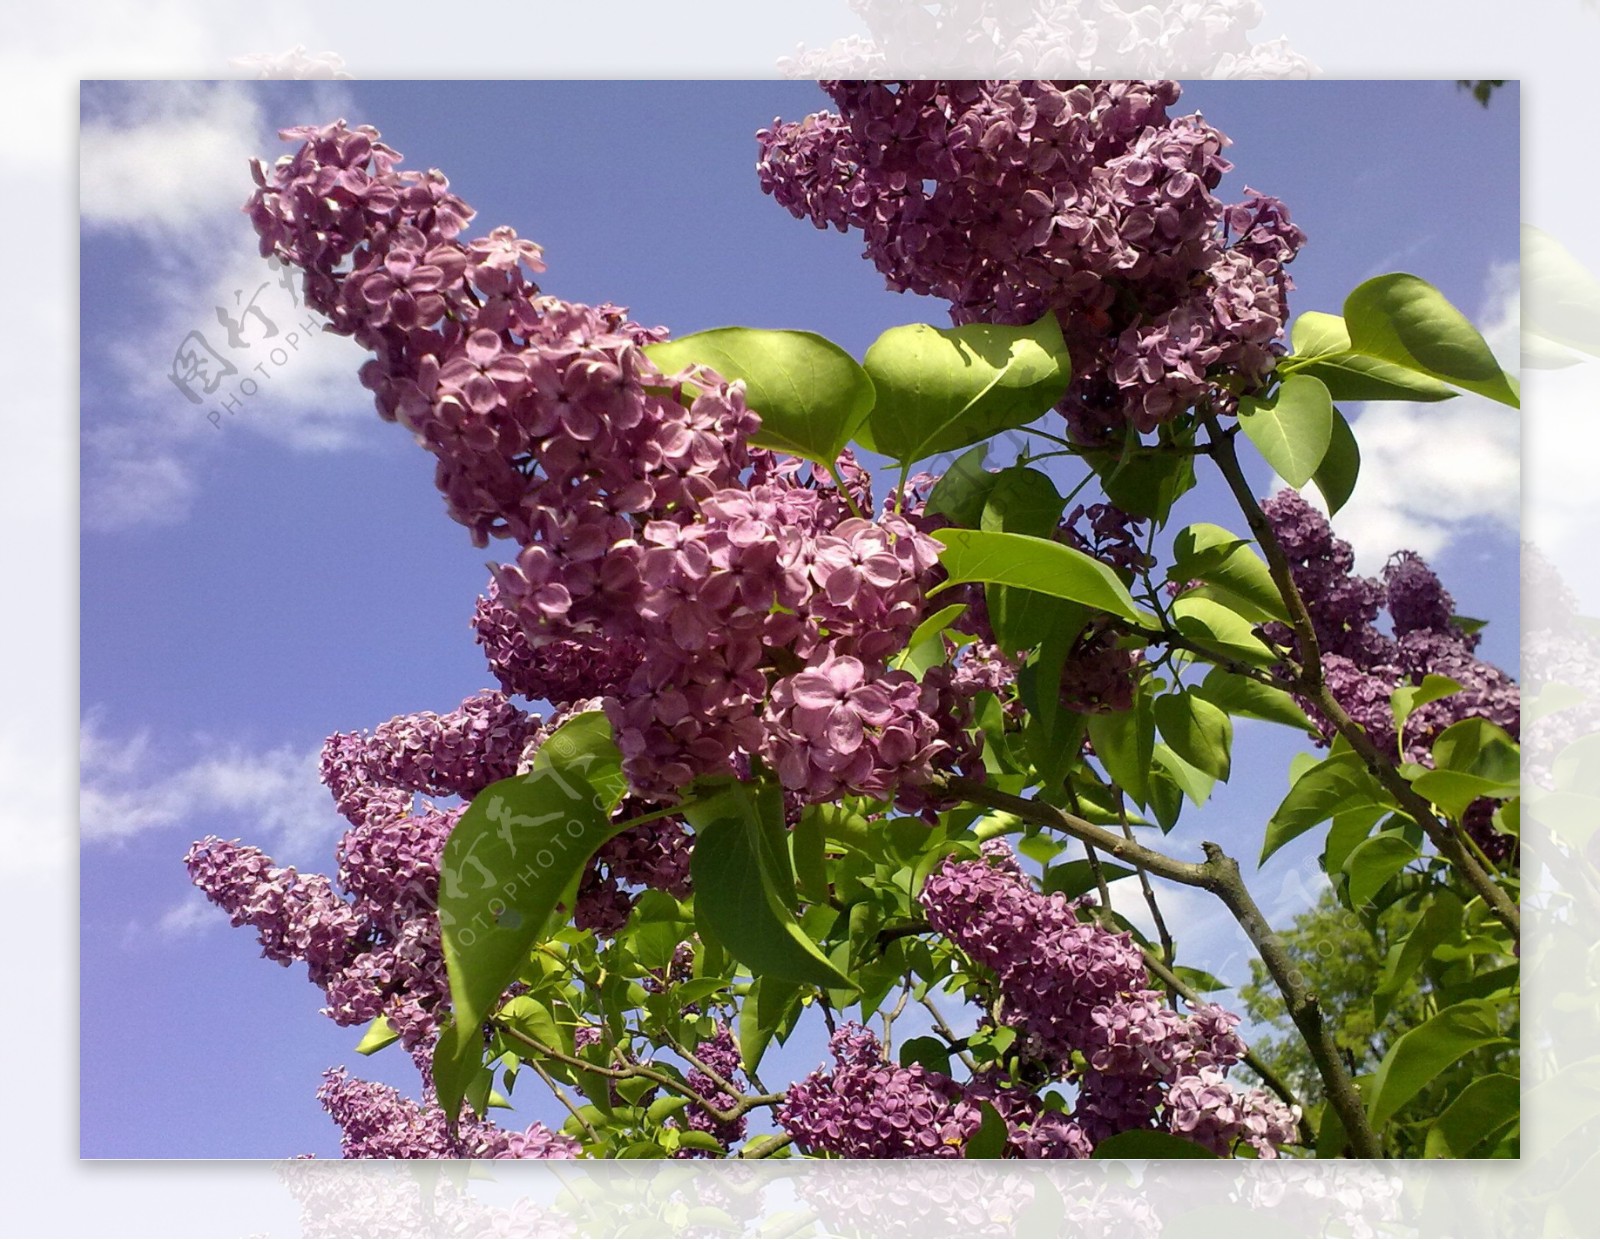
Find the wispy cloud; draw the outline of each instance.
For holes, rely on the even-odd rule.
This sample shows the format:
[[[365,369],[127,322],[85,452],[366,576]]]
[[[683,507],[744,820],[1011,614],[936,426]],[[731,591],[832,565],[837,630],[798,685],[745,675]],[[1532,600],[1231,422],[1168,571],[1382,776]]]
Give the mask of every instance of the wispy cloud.
[[[1476,396],[1464,395],[1439,403],[1372,403],[1361,410],[1352,423],[1362,456],[1360,480],[1349,504],[1333,519],[1335,528],[1355,549],[1358,572],[1374,573],[1394,550],[1408,549],[1432,557],[1454,540],[1490,529],[1515,534],[1518,528],[1521,492],[1521,422],[1518,411]],[[1505,263],[1490,271],[1482,310],[1475,320],[1501,363],[1514,371],[1519,355],[1518,269]],[[1307,498],[1318,499],[1313,489],[1307,489]]]
[[[280,148],[254,88],[241,83],[161,83],[104,85],[86,94],[81,163],[81,212],[85,235],[115,240],[128,270],[139,272],[140,290],[127,327],[111,339],[83,339],[83,507],[85,528],[98,531],[180,522],[190,511],[208,455],[239,434],[259,436],[295,451],[332,452],[375,444],[381,432],[356,373],[364,355],[352,341],[324,334],[319,320],[300,304],[298,281],[263,259],[240,205],[251,190],[247,160]],[[306,82],[304,115],[321,118],[349,110],[342,86]]]
[[[228,921],[200,892],[195,891],[167,908],[151,922],[143,918],[132,918],[123,926],[122,945],[125,950],[134,950],[155,944],[168,945],[196,937],[226,926]]]
[[[279,860],[325,867],[327,845],[343,826],[317,776],[318,751],[282,746],[259,752],[198,738],[182,756],[156,744],[148,731],[114,736],[93,712],[83,720],[81,739],[80,831],[85,847],[113,846],[158,832],[199,837],[206,834],[238,835],[269,848]]]

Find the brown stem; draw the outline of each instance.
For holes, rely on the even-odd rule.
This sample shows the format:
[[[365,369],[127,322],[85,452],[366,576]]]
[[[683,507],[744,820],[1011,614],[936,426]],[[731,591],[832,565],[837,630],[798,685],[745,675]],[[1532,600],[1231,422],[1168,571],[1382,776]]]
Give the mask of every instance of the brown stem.
[[[960,1049],[964,1041],[953,1030],[938,1009],[930,995],[925,995],[919,1002],[930,1014],[934,1028],[946,1041],[969,1070],[976,1073],[977,1069],[976,1063],[965,1049]]]
[[[1228,483],[1267,561],[1268,569],[1288,609],[1301,663],[1294,671],[1294,688],[1312,701],[1358,755],[1405,812],[1420,826],[1441,856],[1445,858],[1520,943],[1520,911],[1507,892],[1477,863],[1451,826],[1437,818],[1429,802],[1419,794],[1335,698],[1324,679],[1320,648],[1307,604],[1295,585],[1288,559],[1270,523],[1251,490],[1238,459],[1233,438],[1220,430],[1215,415],[1207,411],[1203,416],[1211,438],[1212,456]]]
[[[757,1107],[775,1105],[784,1101],[785,1093],[738,1097],[734,1106],[726,1110],[719,1107],[683,1082],[667,1074],[641,1064],[631,1063],[623,1068],[606,1068],[566,1054],[504,1023],[498,1025],[499,1031],[551,1060],[613,1080],[645,1079],[693,1102],[718,1123],[731,1123]]]
[[[1165,962],[1169,965],[1175,960],[1174,944],[1161,912],[1147,872],[1141,867],[1135,867],[1145,900],[1150,911],[1161,943]],[[1121,829],[1126,839],[1133,841],[1135,837],[1127,815],[1126,806],[1121,789],[1116,789],[1115,795]]]
[[[543,1081],[564,1108],[583,1129],[592,1142],[598,1142],[598,1135],[588,1120],[583,1117],[577,1107],[563,1088],[537,1061],[525,1060]]]
[[[1111,855],[1143,867],[1156,876],[1212,892],[1222,901],[1245,931],[1284,998],[1288,1013],[1302,1036],[1323,1080],[1325,1095],[1345,1126],[1351,1144],[1361,1158],[1382,1158],[1381,1147],[1362,1106],[1359,1094],[1323,1019],[1319,1001],[1246,888],[1237,863],[1213,843],[1204,841],[1205,863],[1183,862],[1129,841],[1044,802],[1017,797],[966,779],[949,779],[945,784],[949,791],[973,803],[1011,812],[1021,818],[1060,830]]]
[[[772,1134],[749,1143],[736,1156],[741,1159],[758,1159],[768,1157],[792,1144],[793,1137],[785,1133],[783,1134]]]
[[[1292,1090],[1260,1057],[1252,1048],[1246,1048],[1241,1060],[1287,1105],[1301,1109],[1298,1127],[1302,1145],[1313,1148],[1316,1143],[1316,1134],[1304,1112],[1304,1107]],[[1201,995],[1185,982],[1153,951],[1142,947],[1147,966],[1152,973],[1183,998],[1192,1009],[1205,1001]]]

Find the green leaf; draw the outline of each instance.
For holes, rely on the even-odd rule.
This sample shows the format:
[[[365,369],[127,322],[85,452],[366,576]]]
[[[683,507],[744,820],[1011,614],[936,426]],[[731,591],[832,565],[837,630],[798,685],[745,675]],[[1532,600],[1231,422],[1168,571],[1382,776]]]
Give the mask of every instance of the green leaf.
[[[1047,894],[1059,892],[1069,901],[1096,889],[1097,883],[1090,862],[1086,859],[1078,859],[1050,867],[1043,874],[1043,891]],[[1131,868],[1100,860],[1100,871],[1107,884],[1136,873]]]
[[[1079,717],[1061,705],[1060,686],[1063,668],[1083,626],[1084,609],[1078,607],[1075,619],[1065,621],[1050,632],[1040,644],[1037,656],[1029,661],[1019,672],[1018,686],[1027,710],[1024,739],[1028,756],[1042,778],[1052,786],[1059,786],[1081,749],[1082,727]]]
[[[944,1042],[933,1036],[919,1036],[903,1042],[899,1049],[899,1063],[903,1068],[919,1064],[933,1071],[948,1075],[950,1071],[950,1050]]]
[[[1226,991],[1233,988],[1208,972],[1189,966],[1173,966],[1172,971],[1183,981],[1199,993],[1212,993]]]
[[[739,1011],[738,1032],[741,1059],[747,1073],[756,1071],[771,1041],[799,1009],[804,990],[800,984],[769,975],[755,979]]]
[[[1395,273],[1370,279],[1354,289],[1345,302],[1344,315],[1353,350],[1473,392],[1512,407],[1521,407],[1518,394],[1479,332],[1434,286],[1408,273]]]
[[[1425,1139],[1424,1158],[1467,1158],[1481,1144],[1518,1116],[1521,1106],[1521,1084],[1517,1077],[1495,1072],[1469,1082],[1434,1122]]]
[[[1421,683],[1416,685],[1402,685],[1391,694],[1391,711],[1395,720],[1397,737],[1403,738],[1404,726],[1409,717],[1417,708],[1461,691],[1462,685],[1452,678],[1429,673],[1425,675]]]
[[[874,405],[874,387],[865,370],[841,347],[811,332],[730,327],[710,330],[646,346],[644,352],[664,372],[673,373],[697,362],[711,367],[726,379],[744,381],[748,406],[761,416],[761,428],[749,439],[754,445],[817,460],[830,468]]]
[[[1185,583],[1196,579],[1227,595],[1221,601],[1233,604],[1235,610],[1258,622],[1270,619],[1288,622],[1287,609],[1266,565],[1245,540],[1214,524],[1200,523],[1186,527],[1176,535],[1173,547],[1175,561],[1167,575],[1169,580]]]
[[[656,1099],[646,1110],[646,1119],[653,1124],[658,1124],[686,1108],[689,1103],[689,1099],[675,1095]],[[629,1100],[636,1103],[639,1099],[635,1098]],[[644,1081],[648,1087],[652,1082]],[[616,1087],[621,1093],[621,1086]]]
[[[1334,814],[1321,860],[1323,870],[1331,876],[1342,873],[1345,861],[1353,850],[1369,836],[1373,827],[1384,814],[1384,807],[1376,804],[1366,804]]]
[[[1516,782],[1497,781],[1462,772],[1433,770],[1425,772],[1411,781],[1413,789],[1454,818],[1460,818],[1473,801],[1486,797],[1502,799],[1517,795],[1520,785]]]
[[[994,476],[994,485],[987,498],[980,519],[980,528],[989,531],[1023,534],[1042,539],[1052,538],[1059,526],[1064,506],[1064,500],[1049,477],[1037,469],[1019,465],[1007,468]]]
[[[1342,751],[1312,766],[1297,780],[1268,823],[1260,864],[1290,841],[1341,811],[1360,804],[1383,801],[1382,791],[1357,754]]]
[[[1162,524],[1166,521],[1175,502],[1195,486],[1194,457],[1186,452],[1136,451],[1125,459],[1111,453],[1087,453],[1084,458],[1101,477],[1101,484],[1107,498],[1122,511]]]
[[[1310,481],[1326,455],[1331,444],[1334,422],[1332,401],[1328,388],[1318,379],[1296,372],[1286,376],[1270,401],[1246,396],[1240,399],[1238,421],[1245,434],[1265,459],[1289,485],[1298,488]]]
[[[963,1155],[966,1159],[997,1159],[1003,1156],[1009,1133],[1006,1122],[992,1103],[983,1100],[980,1104],[982,1118],[978,1130],[967,1140]]]
[[[984,507],[999,475],[985,469],[988,444],[979,444],[956,459],[938,480],[929,495],[924,508],[927,515],[946,515],[955,525],[967,528],[979,528]]]
[[[1017,534],[1044,540],[1053,539],[1059,523],[1064,502],[1049,477],[1036,470],[1018,465],[995,475],[995,484],[981,513],[980,524],[983,531]],[[985,593],[991,623],[999,645],[1008,650],[1026,650],[1038,645],[1052,634],[1081,624],[1078,605],[1034,591],[991,583]]]
[[[549,1007],[527,995],[519,995],[508,1001],[501,1010],[500,1016],[508,1026],[554,1050],[571,1056],[574,1052],[574,1033],[573,1026],[559,1022]]]
[[[1147,777],[1147,798],[1149,806],[1163,834],[1170,833],[1179,821],[1183,806],[1183,790],[1163,766],[1153,766]]]
[[[604,714],[593,710],[573,717],[543,742],[527,774],[492,784],[473,799],[446,841],[440,868],[439,914],[443,954],[449,978],[453,1019],[435,1049],[434,1073],[441,1106],[453,1116],[482,1054],[481,1023],[523,967],[530,947],[541,938],[566,890],[575,884],[587,860],[617,829],[610,818],[627,787]]]
[[[1456,394],[1448,385],[1409,368],[1353,350],[1343,317],[1319,312],[1306,312],[1297,319],[1292,330],[1293,353],[1279,368],[1314,377],[1324,382],[1334,400],[1427,402],[1452,398]]]
[[[945,528],[933,535],[945,548],[939,557],[954,583],[976,581],[1012,586],[1087,605],[1138,624],[1150,620],[1139,612],[1126,587],[1107,564],[1063,544],[1020,534]]]
[[[1475,717],[1461,720],[1442,731],[1432,744],[1432,752],[1436,769],[1462,772],[1498,782],[1515,783],[1520,777],[1521,765],[1519,745],[1504,730],[1484,719]]]
[[[400,1035],[389,1023],[384,1016],[380,1015],[373,1019],[355,1049],[360,1054],[371,1055],[397,1041]]]
[[[1153,751],[1154,762],[1166,772],[1192,803],[1198,807],[1205,804],[1214,788],[1216,779],[1182,759],[1167,745],[1157,744]]]
[[[1343,864],[1343,871],[1349,878],[1348,894],[1352,908],[1359,910],[1368,905],[1384,885],[1420,854],[1415,845],[1397,833],[1383,832],[1363,841],[1350,852]]]
[[[789,838],[795,875],[800,890],[810,903],[826,903],[831,893],[827,874],[824,823],[821,815],[813,812],[814,807],[809,806],[802,813]]]
[[[1441,1072],[1475,1049],[1504,1041],[1498,1022],[1499,1004],[1484,1000],[1470,1000],[1445,1008],[1424,1023],[1406,1032],[1394,1043],[1377,1070],[1368,1097],[1368,1119],[1375,1129],[1382,1128],[1391,1117]]]
[[[1091,1157],[1096,1160],[1117,1159],[1130,1159],[1134,1160],[1182,1158],[1205,1159],[1217,1158],[1212,1152],[1193,1142],[1173,1134],[1144,1129],[1138,1129],[1115,1134],[1101,1141],[1095,1146]]]
[[[698,823],[691,862],[697,920],[737,959],[758,976],[854,990],[854,982],[836,968],[797,925],[780,895],[774,892],[753,829],[735,817],[721,817],[703,824]]]
[[[1253,665],[1266,667],[1278,662],[1278,658],[1268,646],[1253,633],[1251,624],[1234,610],[1217,601],[1189,594],[1174,600],[1169,610],[1174,625],[1180,633],[1201,649],[1214,655]]]
[[[1155,697],[1153,704],[1154,722],[1162,737],[1176,755],[1216,780],[1226,782],[1229,775],[1232,738],[1232,725],[1228,714],[1209,702],[1187,690]]]
[[[1312,731],[1310,721],[1291,695],[1284,691],[1217,666],[1209,672],[1194,693],[1231,715],[1277,723],[1306,732]]]
[[[1410,983],[1438,945],[1459,940],[1462,932],[1463,904],[1449,888],[1439,888],[1421,918],[1403,941],[1390,951],[1381,977],[1373,995],[1374,1022],[1381,1026],[1402,989]]]
[[[1142,807],[1149,804],[1149,777],[1152,765],[1155,730],[1154,718],[1148,695],[1141,694],[1131,709],[1115,713],[1093,714],[1086,717],[1088,735],[1094,746],[1095,754],[1111,779]]]
[[[927,669],[944,661],[946,652],[943,634],[948,626],[967,611],[966,604],[953,604],[938,611],[921,622],[913,632],[905,649],[890,661],[891,668],[907,670],[919,678]]]
[[[1359,445],[1346,417],[1335,406],[1329,448],[1313,476],[1313,480],[1324,498],[1330,516],[1337,513],[1346,504],[1353,493],[1359,475],[1361,459]]]
[[[1520,748],[1503,730],[1481,718],[1468,718],[1449,726],[1435,739],[1432,750],[1436,769],[1418,774],[1412,781],[1412,788],[1454,817],[1460,817],[1470,803],[1481,797],[1504,799],[1517,795],[1520,790]]]
[[[1055,313],[1049,311],[1036,322],[1022,328],[979,323],[944,330],[920,323],[888,330],[868,350],[863,364],[876,390],[876,401],[866,421],[873,449],[906,464],[942,452],[961,449],[1005,430],[1029,424],[1061,400],[1071,380],[1070,360]]]

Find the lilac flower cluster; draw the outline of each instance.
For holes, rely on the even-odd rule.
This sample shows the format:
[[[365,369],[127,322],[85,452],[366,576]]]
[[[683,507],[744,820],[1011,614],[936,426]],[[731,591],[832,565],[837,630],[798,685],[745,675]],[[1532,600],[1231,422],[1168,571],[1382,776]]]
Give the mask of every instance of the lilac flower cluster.
[[[233,926],[256,928],[264,957],[286,966],[297,960],[306,962],[313,982],[321,986],[338,977],[350,957],[361,925],[350,905],[337,894],[325,875],[301,875],[291,867],[275,867],[270,857],[257,848],[208,836],[191,847],[184,860],[192,880],[227,914]]]
[[[1428,673],[1450,677],[1462,685],[1462,691],[1418,708],[1406,722],[1405,755],[1409,761],[1428,763],[1433,739],[1450,724],[1466,718],[1483,717],[1516,737],[1520,732],[1520,689],[1511,676],[1474,656],[1480,638],[1453,623],[1454,602],[1433,571],[1414,553],[1402,551],[1390,559],[1379,579],[1354,574],[1354,555],[1348,543],[1335,536],[1325,516],[1294,491],[1284,490],[1261,505],[1288,559],[1295,585],[1305,601],[1315,629],[1327,684],[1341,705],[1386,753],[1397,746],[1389,697],[1398,686],[1420,683]],[[1309,702],[1302,702],[1327,741],[1334,731]],[[1284,647],[1293,649],[1293,634],[1278,625],[1270,635]],[[1379,614],[1386,608],[1390,623],[1389,634],[1378,628]]]
[[[460,811],[430,811],[412,818],[403,817],[352,827],[339,846],[339,881],[352,898],[341,898],[327,877],[277,866],[259,849],[209,836],[193,845],[185,860],[192,881],[238,925],[256,928],[265,956],[280,963],[305,962],[310,980],[324,990],[328,1005],[323,1011],[341,1026],[360,1025],[383,1015],[409,1049],[425,1044],[436,1033],[439,1007],[448,1000],[448,987],[434,909],[437,893],[439,855]]]
[[[1091,626],[1075,643],[1063,664],[1060,685],[1060,701],[1071,710],[1084,714],[1121,712],[1132,708],[1143,661],[1140,652],[1121,645],[1118,629],[1113,625],[1097,624]]]
[[[718,1022],[713,1038],[699,1042],[694,1057],[724,1081],[736,1086],[740,1085],[741,1059],[731,1031],[726,1024]],[[744,1138],[748,1124],[744,1115],[730,1121],[718,1120],[692,1101],[683,1113],[684,1124],[689,1130],[707,1133],[715,1137],[725,1150]],[[713,1104],[717,1109],[725,1111],[735,1106],[738,1099],[719,1085],[714,1077],[699,1067],[691,1067],[686,1078],[689,1088]],[[682,1148],[681,1155],[687,1157],[710,1153]]]
[[[875,1035],[860,1025],[843,1025],[829,1041],[835,1066],[831,1072],[820,1069],[790,1087],[776,1118],[806,1153],[825,1153],[845,1158],[960,1158],[965,1142],[981,1127],[982,1113],[953,1079],[919,1065],[905,1068],[887,1064]]]
[[[591,635],[584,641],[559,639],[534,644],[512,611],[499,602],[499,584],[491,578],[485,595],[477,601],[472,622],[478,644],[483,648],[491,670],[507,694],[518,694],[536,702],[569,703],[585,698],[615,696],[623,691],[642,659],[638,643],[628,638]]]
[[[1228,139],[1197,116],[1169,117],[1180,91],[1174,82],[825,81],[839,114],[820,113],[761,131],[760,184],[782,206],[820,228],[858,229],[889,288],[945,298],[956,322],[1029,323],[1052,311],[1061,324],[1074,364],[1074,380],[1061,408],[1076,436],[1090,444],[1120,443],[1128,425],[1147,434],[1209,395],[1227,409],[1232,396],[1212,381],[1226,372],[1252,390],[1265,383],[1277,360],[1291,282],[1284,269],[1305,240],[1279,201],[1247,190],[1244,202],[1226,207],[1213,193],[1230,164],[1220,154]]]
[[[792,678],[814,672],[831,681],[854,659],[874,681],[916,623],[938,547],[893,515],[872,522],[850,513],[871,510],[870,482],[850,458],[840,461],[847,492],[801,480],[802,466],[747,447],[760,418],[745,405],[743,389],[702,368],[662,375],[641,348],[665,333],[630,322],[616,306],[586,307],[544,296],[529,275],[544,268],[539,248],[505,227],[470,242],[462,235],[473,214],[438,172],[407,172],[374,130],[338,124],[284,131],[303,145],[270,170],[256,165],[257,190],[248,207],[266,253],[305,270],[306,302],[376,355],[361,371],[383,417],[403,423],[438,459],[437,480],[451,513],[481,545],[498,536],[521,547],[512,562],[493,566],[496,589],[474,621],[501,686],[564,705],[575,695],[602,695],[635,793],[668,800],[701,776],[734,774],[758,754],[812,799],[835,795],[841,787],[882,797],[917,784],[948,747],[925,692],[896,684],[884,710],[831,712],[833,734],[794,700]],[[771,650],[791,650],[803,663],[798,672],[774,666]],[[822,754],[831,737],[852,747],[844,754]]]
[[[331,789],[341,813],[358,826],[372,819],[371,806],[381,803],[387,812],[390,792],[413,793],[470,798],[489,784],[514,775],[525,747],[540,732],[541,720],[516,708],[500,692],[484,691],[467,698],[456,710],[443,715],[427,712],[395,717],[370,733],[334,734],[325,742],[321,760],[322,781]]]
[[[367,733],[335,734],[326,740],[320,774],[350,826],[336,847],[338,892],[329,878],[277,867],[258,849],[209,837],[193,846],[186,860],[191,879],[239,925],[256,928],[266,956],[282,963],[305,961],[311,981],[325,991],[328,1015],[340,1025],[359,1025],[383,1015],[411,1049],[432,1039],[448,990],[436,913],[440,857],[461,810],[426,807],[414,813],[414,794],[472,796],[489,784],[517,773],[525,749],[541,735],[539,719],[516,709],[497,692],[482,692],[444,716],[430,712],[398,717]]]
[[[1198,1005],[1186,1016],[1167,1006],[1161,992],[1149,989],[1143,957],[1129,934],[1114,934],[1077,917],[1077,907],[1059,894],[1042,895],[1034,889],[1005,845],[987,845],[984,861],[947,860],[925,883],[920,899],[932,927],[994,973],[1000,999],[999,1018],[1019,1031],[1023,1053],[1079,1087],[1072,1119],[1091,1145],[1117,1132],[1158,1125],[1206,1141],[1243,1138],[1271,1157],[1274,1141],[1293,1138],[1298,1117],[1267,1094],[1230,1095],[1230,1119],[1217,1119],[1215,1132],[1188,1114],[1199,1089],[1210,1089],[1242,1055],[1244,1048],[1233,1030],[1238,1018],[1215,1005]]]
[[[791,1087],[776,1117],[805,1153],[843,1158],[960,1158],[983,1122],[982,1103],[991,1103],[1007,1126],[1005,1156],[1025,1158],[1088,1158],[1092,1143],[1074,1118],[1042,1109],[1038,1099],[1026,1089],[1003,1086],[989,1073],[963,1083],[920,1064],[904,1067],[888,1063],[876,1035],[855,1023],[842,1025],[830,1040],[833,1069],[819,1069]]]
[[[342,1157],[385,1159],[575,1159],[582,1149],[577,1142],[536,1123],[521,1131],[505,1130],[468,1112],[463,1115],[455,1132],[451,1133],[445,1111],[438,1106],[429,1087],[423,1104],[405,1097],[389,1085],[352,1078],[341,1068],[328,1070],[316,1096],[340,1129]]]
[[[612,936],[622,929],[638,899],[629,886],[661,890],[681,899],[689,894],[691,886],[689,869],[692,835],[680,820],[665,818],[627,830],[609,839],[587,864],[576,896],[575,923],[580,929],[590,929],[603,936]]]

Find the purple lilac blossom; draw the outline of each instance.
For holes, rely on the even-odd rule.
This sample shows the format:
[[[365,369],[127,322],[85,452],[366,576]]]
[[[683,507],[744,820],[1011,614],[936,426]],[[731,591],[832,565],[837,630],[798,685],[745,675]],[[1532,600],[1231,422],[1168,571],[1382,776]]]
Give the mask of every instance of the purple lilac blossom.
[[[1305,240],[1280,202],[1247,189],[1242,202],[1227,206],[1212,193],[1231,166],[1220,154],[1229,139],[1197,116],[1168,116],[1181,91],[1173,81],[823,81],[837,108],[760,132],[760,184],[782,207],[822,228],[860,231],[889,288],[948,300],[954,321],[1026,324],[1053,312],[1063,328],[1074,363],[1074,382],[1061,407],[1076,437],[1087,443],[1120,443],[1127,424],[1146,434],[1209,394],[1225,408],[1232,397],[1210,381],[1217,372],[1240,376],[1250,391],[1264,383],[1277,361],[1291,283],[1285,269]]]
[[[529,277],[543,267],[538,248],[503,227],[476,241],[462,235],[473,215],[438,172],[407,172],[374,130],[337,124],[284,131],[303,145],[269,169],[256,164],[257,191],[247,206],[265,254],[303,269],[306,302],[375,355],[361,371],[383,417],[403,424],[437,459],[436,480],[450,511],[481,546],[503,537],[519,550],[493,568],[497,596],[479,612],[477,628],[502,686],[551,699],[601,691],[635,793],[670,800],[698,777],[734,775],[752,757],[792,743],[793,730],[770,737],[766,704],[778,671],[768,652],[786,649],[810,666],[848,655],[877,674],[916,624],[938,547],[892,513],[871,521],[853,515],[836,487],[747,445],[760,416],[745,405],[744,389],[702,368],[662,375],[642,350],[666,333],[631,322],[619,308],[575,305],[543,294]],[[926,774],[907,765],[939,755],[914,695],[898,693],[891,705],[906,712],[867,753],[885,768],[848,763],[853,790],[885,795],[899,778]],[[848,455],[837,464],[851,503],[871,512],[870,478]]]
[[[450,1132],[445,1111],[437,1105],[430,1088],[423,1104],[406,1098],[391,1086],[350,1077],[343,1068],[329,1069],[316,1096],[340,1129],[342,1157],[349,1159],[574,1159],[582,1150],[578,1143],[535,1122],[523,1131],[506,1130],[468,1113],[463,1115],[455,1133]]]
[[[1245,1048],[1233,1030],[1239,1018],[1214,1004],[1196,1004],[1186,1016],[1167,1006],[1163,994],[1149,988],[1143,956],[1128,933],[1112,933],[1078,917],[1078,905],[1059,894],[1037,893],[1005,844],[991,840],[981,861],[948,859],[927,880],[919,897],[932,927],[993,973],[1000,1001],[997,1017],[1019,1033],[1022,1051],[1055,1076],[1079,1086],[1071,1119],[1090,1146],[1115,1133],[1158,1125],[1171,1132],[1179,1120],[1195,1128],[1193,1080],[1201,1076],[1209,1089],[1242,1057]],[[1292,1138],[1299,1115],[1255,1091],[1238,1094],[1223,1084],[1239,1129],[1204,1130],[1201,1141],[1258,1137],[1264,1142],[1285,1130]]]
[[[1454,602],[1435,574],[1417,554],[1404,550],[1390,558],[1380,579],[1357,576],[1351,546],[1335,535],[1326,517],[1295,492],[1284,489],[1261,505],[1288,559],[1292,577],[1312,619],[1321,652],[1326,683],[1344,709],[1384,752],[1395,752],[1396,740],[1390,701],[1395,688],[1421,683],[1429,673],[1449,677],[1462,685],[1461,691],[1419,707],[1406,721],[1405,759],[1430,765],[1432,741],[1449,725],[1467,718],[1484,718],[1517,738],[1520,734],[1520,687],[1503,670],[1475,657],[1479,637],[1454,623]],[[1327,743],[1335,730],[1307,699],[1301,702]],[[1269,636],[1288,649],[1294,649],[1294,636],[1285,625],[1271,626]],[[1387,610],[1391,633],[1378,628],[1380,614]]]

